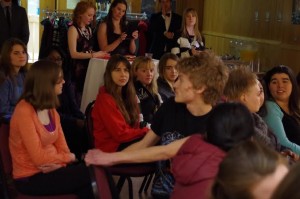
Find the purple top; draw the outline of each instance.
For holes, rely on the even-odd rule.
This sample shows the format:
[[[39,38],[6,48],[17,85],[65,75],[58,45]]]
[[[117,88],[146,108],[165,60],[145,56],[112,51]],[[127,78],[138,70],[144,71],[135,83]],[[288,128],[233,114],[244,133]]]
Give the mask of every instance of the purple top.
[[[53,132],[55,129],[55,124],[52,117],[50,113],[50,111],[48,111],[48,113],[50,120],[49,124],[43,126],[47,129],[47,130],[49,133]]]

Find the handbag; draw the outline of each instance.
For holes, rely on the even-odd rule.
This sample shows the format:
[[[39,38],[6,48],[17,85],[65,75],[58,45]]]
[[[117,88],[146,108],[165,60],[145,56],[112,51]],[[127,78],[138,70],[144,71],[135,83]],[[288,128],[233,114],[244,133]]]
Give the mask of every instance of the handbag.
[[[164,166],[168,160],[166,161],[162,161],[158,162],[158,168],[153,181],[153,187],[152,185],[151,195],[155,198],[169,198],[173,190],[175,182],[175,180],[172,174],[169,169],[164,169],[165,166]]]
[[[154,198],[159,198],[161,199],[165,198],[169,198],[173,190],[175,183],[175,179],[172,174],[171,171],[171,162],[170,160],[166,160],[164,161],[158,161],[157,164],[157,169],[153,183],[152,187],[151,194]],[[168,132],[164,134],[161,138],[161,145],[166,145],[176,140],[180,139],[184,137],[179,133],[175,131],[176,132]]]

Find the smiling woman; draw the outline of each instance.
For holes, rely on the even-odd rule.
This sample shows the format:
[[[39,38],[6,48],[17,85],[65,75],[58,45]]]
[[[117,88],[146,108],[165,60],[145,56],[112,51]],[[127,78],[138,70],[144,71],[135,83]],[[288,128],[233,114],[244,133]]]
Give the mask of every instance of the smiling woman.
[[[264,119],[268,125],[273,131],[276,135],[279,141],[283,146],[291,149],[294,153],[300,154],[300,116],[299,95],[299,91],[294,73],[292,71],[289,67],[280,65],[273,68],[267,72],[264,78],[268,100],[266,101],[267,114]]]

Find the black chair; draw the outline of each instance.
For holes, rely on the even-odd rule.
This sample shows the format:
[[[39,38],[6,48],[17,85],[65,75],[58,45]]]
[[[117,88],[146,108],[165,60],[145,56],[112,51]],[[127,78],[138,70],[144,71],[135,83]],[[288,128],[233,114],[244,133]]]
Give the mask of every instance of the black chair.
[[[129,198],[133,199],[133,190],[132,181],[131,177],[144,177],[143,181],[139,190],[139,193],[146,192],[147,192],[149,186],[154,175],[156,170],[156,166],[155,163],[146,163],[144,164],[123,164],[107,167],[107,170],[113,175],[118,176],[120,177],[117,184],[117,188],[119,192],[119,194],[121,190],[126,180],[127,180],[128,184]],[[86,126],[88,134],[88,138],[90,145],[91,148],[94,148],[93,124],[92,115],[91,117],[92,110],[94,106],[95,101],[91,101],[88,105],[85,112],[86,120]]]

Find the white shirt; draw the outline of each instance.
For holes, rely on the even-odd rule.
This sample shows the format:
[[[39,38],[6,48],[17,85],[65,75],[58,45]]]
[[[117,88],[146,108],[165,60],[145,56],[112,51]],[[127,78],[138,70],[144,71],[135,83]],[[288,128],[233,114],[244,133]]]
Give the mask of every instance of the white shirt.
[[[170,13],[170,17],[162,15],[162,16],[165,21],[165,25],[167,33],[170,26],[171,19],[172,15],[170,11],[169,15]]]

